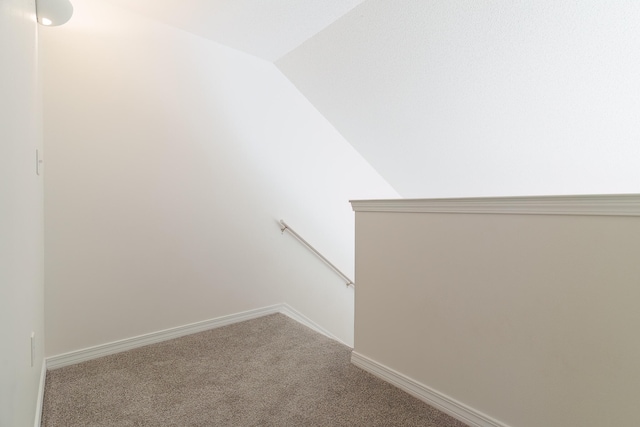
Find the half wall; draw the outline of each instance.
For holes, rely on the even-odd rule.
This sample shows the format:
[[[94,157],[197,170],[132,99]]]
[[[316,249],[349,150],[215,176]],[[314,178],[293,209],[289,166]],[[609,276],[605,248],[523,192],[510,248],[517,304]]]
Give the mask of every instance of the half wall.
[[[352,202],[356,215],[356,294],[354,363],[394,378],[410,392],[443,408],[472,425],[559,426],[640,425],[640,416],[636,410],[640,371],[640,342],[638,338],[640,287],[640,195],[617,196],[531,197],[518,198],[362,201]]]

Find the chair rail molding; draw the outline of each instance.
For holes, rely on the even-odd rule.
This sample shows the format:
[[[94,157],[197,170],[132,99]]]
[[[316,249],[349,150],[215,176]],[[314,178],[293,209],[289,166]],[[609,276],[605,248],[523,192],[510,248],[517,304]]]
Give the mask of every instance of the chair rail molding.
[[[640,194],[612,194],[608,195],[585,195],[539,196],[495,197],[467,198],[402,199],[376,200],[350,200],[354,212],[441,213],[544,215],[577,215],[600,216],[640,216]]]

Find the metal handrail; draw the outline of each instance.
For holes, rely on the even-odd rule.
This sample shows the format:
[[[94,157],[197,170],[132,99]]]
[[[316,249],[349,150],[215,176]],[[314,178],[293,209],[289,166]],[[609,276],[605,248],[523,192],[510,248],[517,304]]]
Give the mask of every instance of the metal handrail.
[[[287,224],[283,220],[279,220],[280,228],[283,235],[285,230],[292,234],[292,235],[323,261],[326,264],[346,281],[346,286],[354,286],[355,288],[355,283],[332,263],[319,252],[310,244],[296,232]]]

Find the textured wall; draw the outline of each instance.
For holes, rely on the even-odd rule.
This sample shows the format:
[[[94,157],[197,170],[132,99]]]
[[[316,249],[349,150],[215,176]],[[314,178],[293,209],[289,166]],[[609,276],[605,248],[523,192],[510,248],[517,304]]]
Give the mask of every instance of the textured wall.
[[[37,81],[37,36],[33,0],[8,0],[0,2],[0,100],[0,363],[0,426],[28,426],[34,423],[39,382],[44,351],[43,266],[43,238],[42,177],[37,176],[35,170],[36,148],[42,150],[40,131],[41,127],[40,106]],[[36,335],[36,350],[32,368],[30,338],[32,330]]]
[[[469,214],[435,214],[356,212],[356,308],[355,351],[512,427],[560,427],[571,426],[640,425],[637,407],[637,388],[640,383],[640,343],[637,338],[640,265],[636,260],[640,249],[640,217]]]
[[[285,301],[344,341],[352,342],[353,295],[338,277],[288,235],[281,236],[276,221],[282,217],[339,266],[353,273],[353,216],[348,202],[349,198],[396,194],[386,183],[270,63],[102,2],[77,0],[73,21],[63,27],[41,31],[45,96],[45,142],[48,152],[48,173],[45,186],[47,354],[52,355]]]
[[[506,195],[636,193],[640,179],[640,78],[640,3],[636,1],[578,0],[552,0],[508,2],[456,0],[404,0],[400,1],[368,0],[275,63],[318,109],[403,197],[444,197]]]

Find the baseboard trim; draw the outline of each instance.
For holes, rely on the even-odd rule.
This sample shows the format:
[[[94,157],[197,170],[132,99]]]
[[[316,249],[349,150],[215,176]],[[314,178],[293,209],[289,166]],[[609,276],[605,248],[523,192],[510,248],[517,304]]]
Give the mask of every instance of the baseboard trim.
[[[34,427],[41,427],[42,414],[43,410],[44,398],[44,394],[46,378],[47,364],[45,359],[43,359],[41,365],[41,369],[37,400],[36,405],[36,410],[34,423]]]
[[[49,357],[46,360],[46,369],[54,369],[83,362],[97,358],[172,339],[232,324],[261,317],[267,315],[282,312],[283,308],[283,303],[270,306],[229,315],[151,333],[99,345],[63,354]]]
[[[345,343],[327,330],[323,328],[284,302],[281,307],[280,313],[285,315],[301,324],[306,326],[313,330],[330,338],[350,348],[353,347]]]
[[[360,368],[391,384],[408,393],[432,406],[473,427],[508,427],[508,426],[450,397],[412,379],[396,371],[353,351],[351,357],[351,363]]]
[[[236,323],[257,318],[276,313],[281,313],[319,333],[348,346],[335,336],[287,304],[283,303],[229,315],[142,335],[95,346],[46,358],[43,364],[43,371],[46,378],[46,369],[55,369],[87,361],[101,357],[126,351],[148,345]],[[42,393],[44,391],[44,380],[41,380]]]

